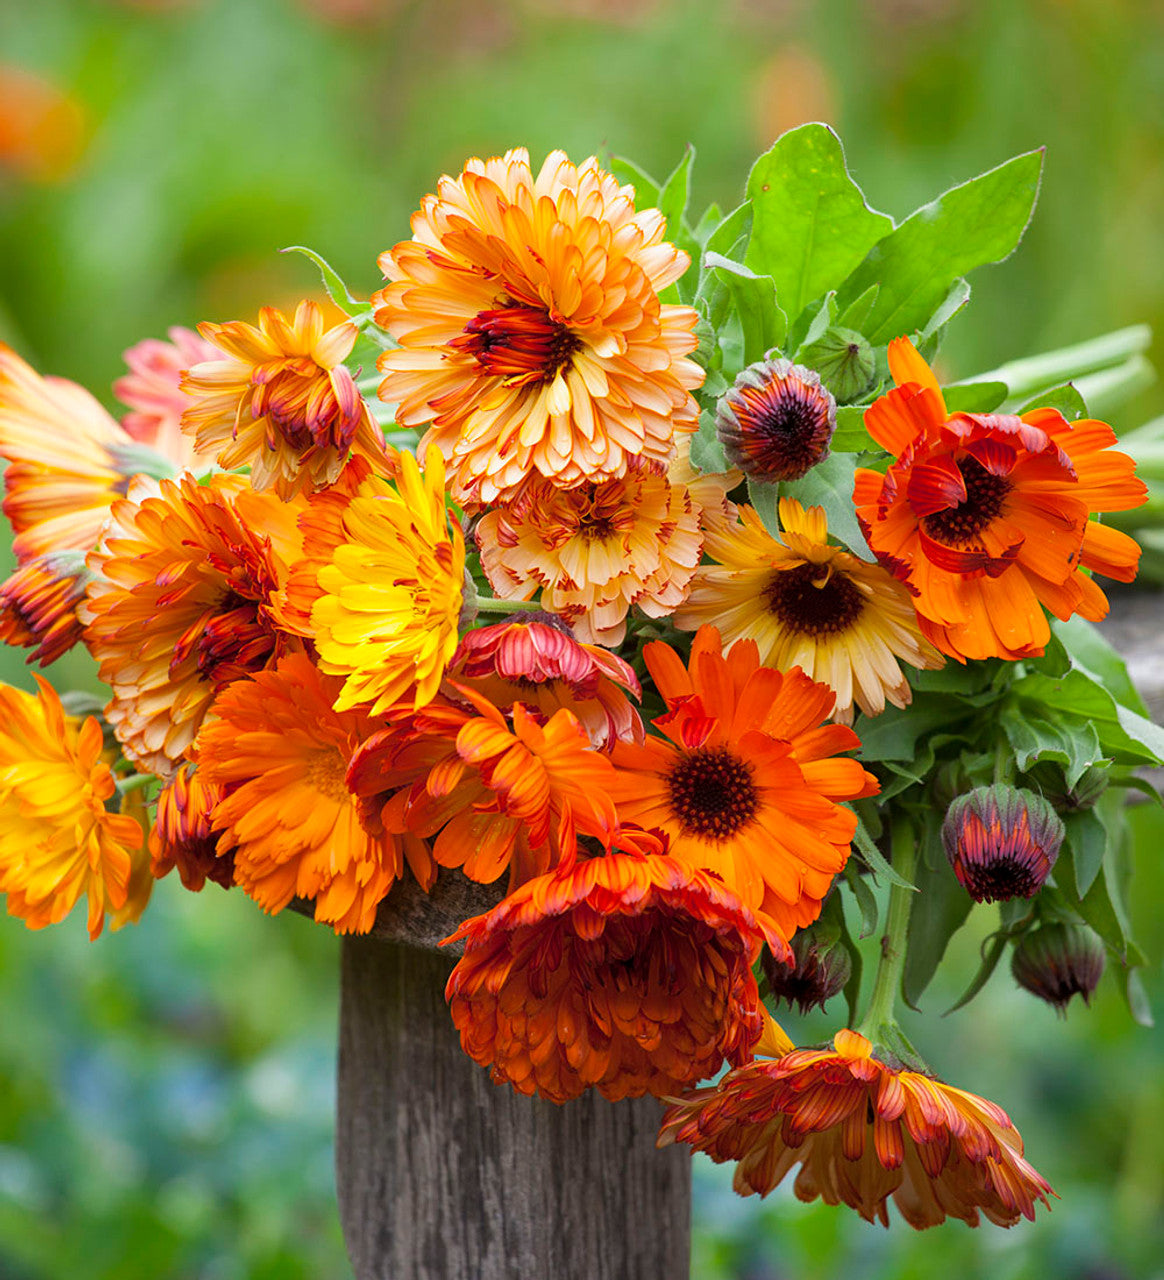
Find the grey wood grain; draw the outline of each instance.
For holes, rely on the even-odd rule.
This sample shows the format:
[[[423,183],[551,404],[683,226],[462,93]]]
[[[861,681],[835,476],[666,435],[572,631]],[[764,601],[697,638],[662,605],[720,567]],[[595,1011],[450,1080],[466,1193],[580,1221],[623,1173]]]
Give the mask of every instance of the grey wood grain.
[[[689,1273],[690,1159],[684,1147],[654,1148],[662,1104],[650,1098],[610,1104],[594,1091],[564,1107],[520,1096],[507,1086],[499,1087],[462,1052],[442,994],[453,960],[442,954],[373,937],[350,937],[343,944],[336,1165],[341,1221],[357,1280],[685,1280]]]

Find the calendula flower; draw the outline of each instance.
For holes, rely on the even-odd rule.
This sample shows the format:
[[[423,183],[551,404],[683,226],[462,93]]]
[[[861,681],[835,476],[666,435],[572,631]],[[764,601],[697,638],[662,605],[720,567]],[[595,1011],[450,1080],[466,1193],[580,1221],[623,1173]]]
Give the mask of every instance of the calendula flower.
[[[34,556],[0,584],[0,640],[10,645],[32,648],[28,660],[47,666],[73,647],[82,637],[82,625],[77,613],[91,575],[84,564],[84,555],[77,550]]]
[[[117,791],[97,719],[66,717],[58,695],[47,682],[37,677],[38,696],[0,684],[0,892],[7,894],[9,914],[22,918],[31,929],[63,920],[83,894],[88,898],[88,929],[91,940],[101,934],[107,913],[114,917],[113,927],[138,918],[148,898],[150,877],[135,874],[145,862],[143,826],[130,814],[111,812],[106,806]]]
[[[1135,577],[1140,549],[1130,536],[1088,518],[1092,513],[1133,508],[1146,501],[1146,485],[1135,477],[1133,459],[1110,448],[1117,440],[1108,424],[1087,418],[1069,424],[1057,410],[1043,407],[1021,415],[948,413],[934,374],[906,338],[890,343],[889,362],[897,387],[870,406],[864,421],[874,439],[896,457],[885,475],[858,469],[853,500],[870,546],[881,562],[910,588],[924,635],[945,653],[958,659],[997,657],[1013,660],[1042,654],[1050,633],[1043,605],[1062,620],[1077,614],[1094,621],[1107,615],[1108,600],[1084,568],[1127,582]]]
[[[343,496],[326,507],[339,541],[315,573],[317,595],[310,605],[310,630],[322,670],[345,677],[337,707],[342,710],[367,702],[373,715],[382,712],[406,696],[418,707],[434,697],[457,645],[465,575],[464,539],[458,524],[450,523],[445,504],[445,473],[439,452],[429,449],[423,474],[411,454],[403,454],[396,486],[370,474],[356,485],[352,497]],[[300,597],[299,612],[304,610],[310,587]]]
[[[493,1080],[561,1104],[594,1085],[606,1098],[670,1094],[716,1072],[724,1061],[747,1061],[763,1026],[752,967],[763,935],[753,916],[718,880],[667,854],[612,853],[527,881],[489,913],[466,920],[449,941],[465,940],[465,952],[448,981],[446,996],[465,1051],[481,1065],[490,1067]]]
[[[891,1197],[905,1220],[917,1230],[955,1217],[977,1227],[981,1215],[1000,1226],[1013,1226],[1021,1216],[1033,1219],[1036,1199],[1047,1205],[1051,1187],[1023,1157],[1022,1139],[1005,1112],[994,1103],[923,1074],[879,1061],[866,1037],[847,1029],[836,1034],[833,1049],[797,1049],[773,1061],[756,1061],[728,1073],[715,1088],[699,1089],[666,1110],[659,1139],[660,1146],[682,1140],[719,1162],[738,1160],[734,1182],[737,1193],[767,1195],[797,1163],[801,1168],[793,1188],[799,1200],[849,1204],[866,1219],[888,1225],[887,1202]]]
[[[540,591],[541,606],[570,623],[577,638],[587,643],[617,646],[625,638],[627,613],[635,605],[650,617],[661,617],[673,612],[684,599],[701,556],[703,538],[698,511],[686,488],[660,475],[641,470],[618,479],[563,490],[544,480],[531,481],[518,505],[492,509],[479,520],[476,531],[482,566],[498,598],[528,600]]]
[[[576,856],[578,835],[589,836],[608,847],[618,825],[609,791],[614,775],[608,756],[595,749],[584,727],[570,711],[561,708],[544,721],[519,701],[507,717],[468,687],[452,685],[460,702],[442,695],[420,710],[404,704],[393,711],[394,725],[371,735],[353,755],[347,783],[363,800],[364,823],[372,831],[410,832],[433,840],[433,857],[439,865],[461,868],[468,878],[490,884],[509,868],[511,887]]]
[[[0,343],[0,456],[9,462],[4,474],[5,496],[3,509],[15,532],[13,552],[21,565],[36,557],[68,550],[88,551],[96,544],[113,503],[125,493],[130,476],[139,470],[162,475],[169,469],[164,459],[134,441],[87,391],[66,379],[41,377],[9,348]]]
[[[1004,901],[1017,897],[1031,898],[1044,884],[1057,859],[1066,829],[1050,802],[1028,790],[997,784],[979,787],[955,798],[947,811],[941,831],[946,855],[960,883],[976,902]]]
[[[717,405],[716,430],[728,460],[752,479],[769,483],[799,479],[827,456],[836,421],[836,401],[822,384],[819,373],[781,358],[747,366]]]
[[[664,240],[665,220],[656,209],[635,213],[632,188],[620,186],[592,157],[576,168],[559,150],[550,154],[535,178],[524,148],[484,161],[472,158],[458,178],[444,177],[412,219],[414,236],[379,257],[389,283],[373,297],[376,319],[400,344],[380,357],[381,399],[397,403],[396,421],[405,427],[432,424],[421,445],[435,444],[449,462],[450,484],[456,499],[486,504],[511,500],[531,477],[564,487],[621,478],[635,459],[662,470],[672,456],[674,434],[694,430],[698,409],[688,391],[702,384],[703,370],[685,357],[696,348],[694,309],[659,302],[658,292],[682,275],[689,258]]]
[[[792,960],[789,964],[766,949],[760,959],[770,994],[776,999],[798,1007],[802,1015],[817,1007],[822,1008],[847,985],[852,972],[852,963],[849,951],[842,942],[835,926],[826,929],[818,922],[797,932],[791,941]]]
[[[276,627],[271,598],[281,587],[294,554],[294,507],[270,495],[249,491],[240,477],[217,475],[201,486],[192,477],[136,488],[113,508],[111,529],[88,561],[94,575],[80,611],[86,626],[85,639],[113,696],[105,712],[128,756],[144,768],[167,779],[190,746],[217,694],[227,685],[273,663],[280,654],[301,643]]]
[[[208,878],[227,890],[233,885],[234,853],[232,847],[219,850],[220,834],[214,830],[212,819],[215,807],[226,795],[222,785],[208,782],[203,772],[188,764],[183,764],[158,794],[155,822],[149,836],[152,875],[160,879],[177,867],[182,884],[187,890],[200,891]]]
[[[1012,973],[1019,986],[1052,1005],[1061,1016],[1071,999],[1079,994],[1088,1005],[1105,969],[1106,950],[1102,939],[1086,925],[1057,922],[1042,925],[1024,934],[1015,946],[1012,956]]]
[[[867,716],[881,713],[887,701],[900,708],[909,705],[913,694],[898,660],[922,669],[942,666],[943,658],[922,638],[909,592],[884,569],[827,542],[827,520],[822,507],[805,508],[796,500],[780,499],[781,537],[772,536],[752,507],[740,506],[738,523],[710,528],[705,539],[706,551],[720,563],[698,568],[686,600],[674,613],[675,626],[693,630],[706,623],[715,623],[727,644],[746,637],[756,641],[761,662],[784,670],[798,665],[807,675],[828,685],[837,696],[835,718],[850,723],[854,701]]]
[[[520,701],[547,719],[562,707],[570,711],[585,728],[594,746],[602,748],[619,739],[643,741],[642,721],[626,694],[641,698],[640,684],[631,666],[608,650],[579,642],[559,620],[551,614],[525,612],[502,622],[470,630],[462,637],[447,670],[446,678],[477,692],[504,713]]]
[[[124,358],[130,371],[113,384],[114,395],[131,410],[122,420],[122,427],[133,439],[149,445],[174,462],[177,471],[209,468],[214,454],[199,455],[190,436],[183,433],[180,423],[182,415],[193,403],[191,396],[181,388],[181,376],[195,365],[221,358],[221,350],[190,329],[175,325],[168,330],[169,342],[147,338],[124,351]]]
[[[259,490],[271,488],[283,499],[333,483],[352,450],[368,457],[385,469],[392,469],[381,432],[343,362],[352,349],[359,331],[349,321],[324,331],[322,311],[313,301],[302,301],[291,320],[274,306],[261,309],[258,328],[240,321],[200,324],[199,333],[218,349],[218,358],[196,365],[182,376],[181,387],[194,401],[182,415],[182,429],[193,436],[197,453],[213,457],[227,470],[250,465],[252,486]]]
[[[796,668],[784,673],[760,664],[755,642],[739,641],[724,655],[717,630],[703,626],[695,637],[688,668],[672,648],[657,641],[644,646],[644,660],[669,711],[653,723],[667,738],[649,737],[641,746],[617,742],[610,756],[618,771],[612,792],[621,821],[666,833],[673,855],[714,873],[784,939],[816,918],[832,881],[846,863],[857,816],[836,802],[876,793],[877,783],[856,761],[836,754],[859,747],[858,737],[847,726],[822,724],[836,701],[831,691]]]
[[[214,718],[204,726],[196,744],[198,770],[209,784],[224,787],[227,793],[215,806],[211,822],[220,831],[219,852],[234,851],[234,881],[268,913],[280,912],[295,896],[315,900],[315,920],[331,924],[338,933],[366,933],[374,923],[377,906],[408,865],[427,891],[436,873],[423,840],[390,835],[372,836],[360,825],[357,799],[346,785],[345,775],[354,750],[377,726],[362,710],[335,711],[341,682],[320,672],[304,653],[290,653],[274,668],[232,685],[216,701]]]

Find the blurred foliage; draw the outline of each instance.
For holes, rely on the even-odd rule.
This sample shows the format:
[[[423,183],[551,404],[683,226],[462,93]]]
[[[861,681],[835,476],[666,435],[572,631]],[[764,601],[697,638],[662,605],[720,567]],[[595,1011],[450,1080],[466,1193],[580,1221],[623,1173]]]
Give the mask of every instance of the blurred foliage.
[[[699,151],[692,205],[735,204],[754,158],[784,129],[814,118],[833,123],[872,205],[900,217],[939,190],[1033,146],[1048,146],[1040,209],[1017,257],[975,274],[973,303],[953,325],[939,364],[953,378],[1137,321],[1164,333],[1164,262],[1157,245],[1164,186],[1164,14],[1147,0],[723,0],[497,0],[38,0],[35,4],[0,3],[0,334],[41,370],[78,379],[107,400],[125,346],[176,323],[244,317],[319,288],[312,264],[278,247],[315,245],[361,290],[377,285],[376,254],[407,234],[407,217],[439,173],[512,146],[631,156],[650,173],[669,173],[689,140]],[[0,932],[0,1274],[15,1280],[346,1276],[331,1174],[337,941],[299,918],[264,919],[240,894],[187,895],[173,878],[160,884],[142,924],[89,945],[79,917],[37,936],[10,920]],[[1090,1011],[1074,1007],[1066,1022],[1013,987],[1004,965],[975,1005],[942,1022],[933,1015],[957,999],[990,921],[978,911],[953,943],[908,1032],[945,1077],[1009,1107],[1035,1161],[1063,1196],[1052,1214],[1008,1232],[952,1226],[922,1235],[867,1226],[848,1211],[797,1204],[786,1186],[764,1203],[731,1194],[729,1171],[698,1162],[694,1275],[700,1280],[951,1275],[1017,1280],[1048,1274],[1083,1280],[1164,1275],[1163,1034],[1134,1027],[1110,976]],[[1139,883],[1132,914],[1149,959],[1145,985],[1160,1010],[1164,816],[1146,803],[1133,810]],[[1160,386],[1144,390],[1118,426],[1132,426],[1164,410]],[[789,1022],[802,1041],[829,1036],[842,1014],[839,1000],[831,1016]],[[5,654],[1,676],[28,681],[17,654]],[[92,679],[82,660],[71,659],[61,684]]]

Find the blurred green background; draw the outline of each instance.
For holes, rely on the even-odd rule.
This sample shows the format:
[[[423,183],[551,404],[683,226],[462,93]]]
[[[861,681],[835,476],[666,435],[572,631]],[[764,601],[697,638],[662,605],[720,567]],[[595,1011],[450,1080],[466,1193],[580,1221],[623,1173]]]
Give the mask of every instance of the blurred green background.
[[[1035,145],[1049,149],[1040,209],[1018,256],[973,278],[974,300],[954,326],[940,362],[951,378],[1139,320],[1164,333],[1164,10],[1130,0],[720,0],[428,0],[0,0],[0,335],[42,371],[76,378],[107,400],[125,346],[177,323],[244,317],[319,290],[313,267],[277,248],[308,243],[329,257],[359,292],[377,286],[376,254],[407,234],[409,214],[440,173],[511,146],[624,155],[662,176],[691,141],[697,148],[695,202],[736,203],[751,161],[783,129],[814,118],[835,124],[871,204],[900,217],[947,186]],[[160,884],[142,924],[89,945],[79,916],[38,936],[4,920],[0,950],[0,1278],[105,1280],[347,1277],[330,1172],[338,942],[300,918],[266,919],[237,893],[186,894],[173,876]],[[1051,1214],[1007,1232],[953,1225],[924,1234],[868,1227],[847,1210],[799,1206],[785,1187],[763,1204],[730,1193],[730,1171],[696,1163],[696,1280],[866,1280],[944,1274],[1005,1280],[1050,1275],[1095,1280],[1164,1275],[1164,1036],[1132,1026],[1112,980],[1063,1023],[999,972],[978,1002],[944,1021],[937,1016],[964,985],[990,917],[983,911],[957,939],[911,1033],[940,1073],[1009,1107],[1036,1163],[1063,1196]],[[1152,960],[1145,982],[1158,1009],[1164,1005],[1160,811],[1138,807],[1138,936]],[[1126,427],[1164,410],[1158,385],[1128,406]],[[788,1023],[797,1039],[827,1036],[844,1013]],[[28,681],[16,655],[5,655],[4,678]]]

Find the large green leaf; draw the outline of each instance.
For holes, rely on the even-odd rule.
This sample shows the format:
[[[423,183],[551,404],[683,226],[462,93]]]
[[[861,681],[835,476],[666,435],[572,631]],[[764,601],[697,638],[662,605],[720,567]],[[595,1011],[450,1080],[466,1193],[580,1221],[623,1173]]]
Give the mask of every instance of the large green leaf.
[[[805,507],[818,505],[823,507],[827,516],[829,532],[841,541],[852,551],[861,556],[872,558],[857,520],[853,503],[855,460],[853,453],[837,452],[831,454],[799,480],[782,485],[781,496],[798,499]]]
[[[782,308],[778,306],[774,280],[769,276],[756,274],[747,267],[710,251],[705,256],[706,265],[729,291],[743,333],[743,363],[748,365],[762,360],[768,350],[781,344],[787,331],[787,321]]]
[[[754,210],[752,234],[744,262],[756,272],[773,277],[781,307],[792,321],[814,298],[839,285],[893,227],[892,219],[869,208],[862,193],[848,173],[840,140],[827,125],[813,123],[788,131],[754,164],[746,188]]]
[[[959,277],[978,266],[1003,260],[1014,250],[1030,220],[1039,188],[1043,157],[1042,149],[1018,156],[954,189],[918,210],[879,242],[841,287],[839,299],[843,308],[876,283],[881,286],[865,327],[866,336],[875,343],[923,329]]]
[[[914,1008],[931,980],[945,952],[950,939],[966,920],[973,901],[958,881],[944,856],[920,859],[915,878],[919,894],[910,918],[907,936],[907,950],[902,979],[902,993],[907,1003]]]
[[[1102,866],[1108,842],[1107,829],[1093,808],[1065,815],[1066,838],[1060,854],[1060,862],[1066,871],[1068,863],[1074,879],[1074,889],[1077,899],[1082,899],[1088,894]],[[1062,885],[1062,875],[1056,879]]]

